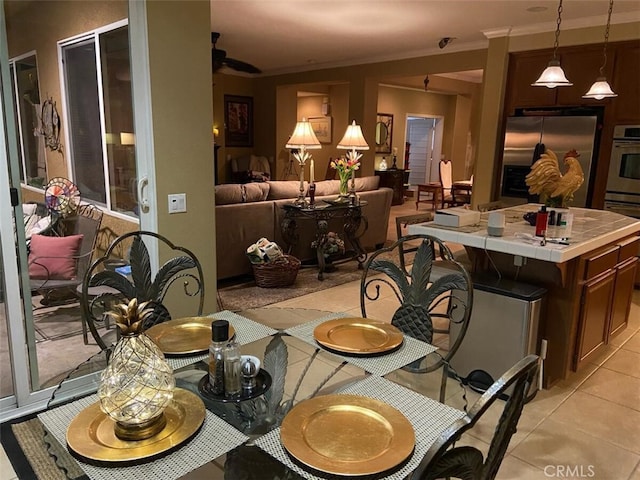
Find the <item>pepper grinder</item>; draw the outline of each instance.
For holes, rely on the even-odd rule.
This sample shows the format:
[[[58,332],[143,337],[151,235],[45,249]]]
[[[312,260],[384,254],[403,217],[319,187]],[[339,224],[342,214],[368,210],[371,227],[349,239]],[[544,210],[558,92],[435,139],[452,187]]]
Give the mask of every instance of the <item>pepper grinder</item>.
[[[243,363],[241,368],[242,380],[242,389],[249,392],[256,387],[256,377],[258,373],[258,370],[254,362],[247,358]]]

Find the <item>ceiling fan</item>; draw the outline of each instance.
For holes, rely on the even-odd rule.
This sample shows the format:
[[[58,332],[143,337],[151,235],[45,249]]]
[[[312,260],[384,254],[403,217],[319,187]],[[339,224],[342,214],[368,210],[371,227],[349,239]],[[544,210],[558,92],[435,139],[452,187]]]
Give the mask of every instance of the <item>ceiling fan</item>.
[[[255,74],[262,73],[260,69],[248,63],[228,57],[226,51],[215,47],[220,36],[219,32],[211,32],[212,52],[212,58],[213,72],[215,72],[224,66],[226,66],[237,71]]]

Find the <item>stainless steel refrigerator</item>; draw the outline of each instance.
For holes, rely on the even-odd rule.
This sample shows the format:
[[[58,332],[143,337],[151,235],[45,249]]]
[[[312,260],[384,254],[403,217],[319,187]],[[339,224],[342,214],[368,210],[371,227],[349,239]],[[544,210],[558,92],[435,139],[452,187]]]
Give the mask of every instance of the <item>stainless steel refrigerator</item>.
[[[598,115],[561,115],[559,116],[516,116],[508,118],[506,126],[501,185],[501,198],[508,201],[509,198],[529,198],[528,189],[525,183],[525,177],[529,172],[531,166],[547,148],[555,152],[558,157],[560,170],[563,174],[566,168],[562,161],[566,152],[575,149],[579,154],[578,159],[582,167],[585,178],[583,185],[575,192],[572,206],[585,207],[591,202],[589,189],[592,169],[596,159],[596,146],[598,142]]]

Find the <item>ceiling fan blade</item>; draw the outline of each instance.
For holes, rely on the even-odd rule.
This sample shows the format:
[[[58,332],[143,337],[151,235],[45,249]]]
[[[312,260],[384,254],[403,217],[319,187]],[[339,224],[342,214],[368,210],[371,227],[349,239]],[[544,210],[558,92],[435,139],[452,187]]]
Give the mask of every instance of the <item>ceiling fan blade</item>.
[[[222,63],[235,70],[239,71],[254,74],[258,74],[263,72],[253,65],[242,61],[227,57],[222,61]]]

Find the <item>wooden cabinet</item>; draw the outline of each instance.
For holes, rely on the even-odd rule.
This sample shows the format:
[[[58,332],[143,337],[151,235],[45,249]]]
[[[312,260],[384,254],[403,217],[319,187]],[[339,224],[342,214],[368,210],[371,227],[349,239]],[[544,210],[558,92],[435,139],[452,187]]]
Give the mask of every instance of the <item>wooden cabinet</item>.
[[[508,85],[505,104],[507,111],[507,115],[513,115],[516,108],[539,107],[555,106],[556,102],[556,89],[551,89],[543,87],[533,87],[531,84],[535,82],[547,65],[552,56],[552,50],[539,52],[522,54],[510,54],[508,73]]]
[[[624,45],[616,49],[614,61],[614,72],[610,82],[613,90],[618,94],[617,98],[612,99],[612,103],[614,111],[615,124],[622,124],[629,123],[633,124],[640,123],[640,41],[636,41],[632,43]]]
[[[404,175],[405,171],[400,169],[393,170],[375,171],[375,175],[380,176],[380,187],[387,187],[393,189],[392,205],[400,205],[404,203]]]
[[[588,281],[583,288],[580,318],[580,331],[576,362],[578,368],[602,346],[607,342],[609,309],[615,283],[615,270],[611,269]]]
[[[592,99],[583,99],[582,96],[587,93],[591,86],[599,75],[599,70],[602,65],[603,59],[603,50],[601,45],[598,45],[561,55],[561,64],[567,77],[573,85],[569,87],[556,88],[557,92],[556,104],[560,106],[593,105],[602,105],[612,101],[609,99],[598,100]],[[605,67],[604,74],[608,79],[612,79],[612,62],[609,61]]]
[[[636,270],[638,261],[636,257],[640,243],[640,236],[628,238],[593,252],[583,258],[583,278],[581,294],[576,351],[574,359],[574,369],[576,370],[598,352],[602,346],[608,344],[611,338],[627,326],[633,292]]]

